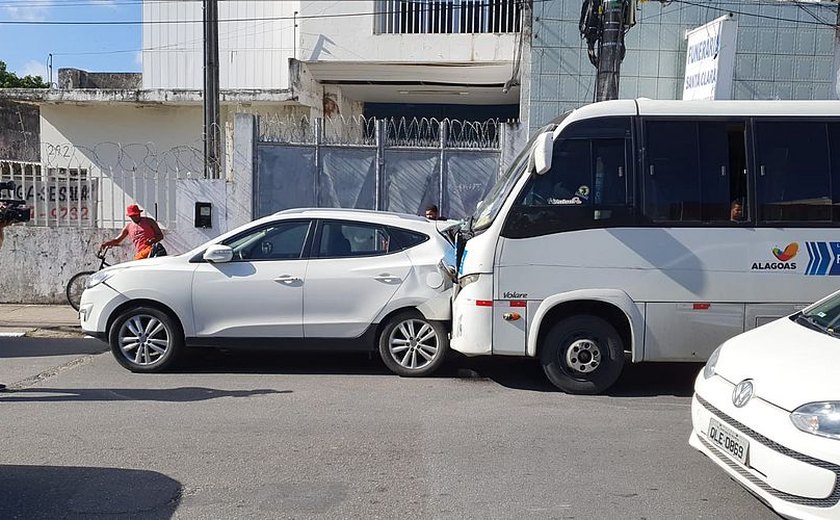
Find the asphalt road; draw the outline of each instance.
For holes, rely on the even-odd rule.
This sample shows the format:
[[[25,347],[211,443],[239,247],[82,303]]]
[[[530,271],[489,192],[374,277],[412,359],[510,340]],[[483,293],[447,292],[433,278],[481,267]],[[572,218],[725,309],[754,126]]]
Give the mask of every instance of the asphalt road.
[[[14,384],[15,392],[0,393],[0,429],[4,440],[0,454],[0,518],[96,519],[305,518],[499,518],[572,519],[779,518],[687,445],[691,383],[699,367],[683,365],[632,366],[610,396],[574,397],[553,391],[535,364],[507,359],[451,360],[436,378],[406,379],[390,375],[378,360],[361,355],[199,351],[176,373],[137,376],[121,368],[96,340],[0,338],[0,382]]]

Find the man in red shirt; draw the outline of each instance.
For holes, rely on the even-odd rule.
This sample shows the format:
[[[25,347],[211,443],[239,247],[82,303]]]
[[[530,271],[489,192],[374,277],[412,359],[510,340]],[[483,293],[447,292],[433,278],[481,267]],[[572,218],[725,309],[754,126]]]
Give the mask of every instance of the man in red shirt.
[[[126,210],[126,214],[131,220],[122,230],[120,234],[114,239],[103,242],[100,247],[112,247],[120,244],[126,237],[130,237],[135,247],[136,253],[134,257],[135,260],[143,259],[149,257],[153,245],[159,242],[163,239],[163,234],[154,218],[141,216],[142,211],[137,204],[130,204]]]

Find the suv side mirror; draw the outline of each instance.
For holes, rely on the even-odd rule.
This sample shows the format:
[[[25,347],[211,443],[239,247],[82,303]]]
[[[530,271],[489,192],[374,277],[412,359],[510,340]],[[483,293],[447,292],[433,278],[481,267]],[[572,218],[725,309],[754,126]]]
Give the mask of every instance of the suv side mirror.
[[[233,249],[227,246],[217,244],[209,246],[203,255],[203,260],[213,263],[226,263],[231,261],[233,257]]]

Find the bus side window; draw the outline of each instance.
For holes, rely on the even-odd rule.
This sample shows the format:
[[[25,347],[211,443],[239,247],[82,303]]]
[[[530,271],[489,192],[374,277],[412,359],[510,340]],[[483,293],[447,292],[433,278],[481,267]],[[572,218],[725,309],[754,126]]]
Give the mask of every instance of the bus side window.
[[[832,216],[834,222],[840,222],[840,123],[837,122],[829,124],[829,139],[831,155],[830,159],[832,167],[832,185],[833,191],[832,195],[833,205],[833,212]]]
[[[757,152],[758,162],[757,201],[760,220],[766,222],[830,221],[832,210],[829,133],[825,122],[804,122],[760,121],[756,123],[757,135]]]
[[[623,140],[612,139],[608,140],[596,140],[592,142],[594,171],[593,190],[593,200],[596,205],[624,205],[627,201],[627,178],[625,144]]]
[[[697,129],[697,122],[667,121],[647,121],[646,126],[646,143],[647,157],[644,178],[645,214],[655,222],[681,222],[701,220],[700,180],[698,159],[699,155]]]
[[[645,124],[646,155],[643,175],[644,197],[644,213],[651,221],[659,223],[717,223],[738,224],[747,220],[747,205],[745,125],[744,121],[648,120]],[[733,209],[736,205],[740,207],[735,218]]]

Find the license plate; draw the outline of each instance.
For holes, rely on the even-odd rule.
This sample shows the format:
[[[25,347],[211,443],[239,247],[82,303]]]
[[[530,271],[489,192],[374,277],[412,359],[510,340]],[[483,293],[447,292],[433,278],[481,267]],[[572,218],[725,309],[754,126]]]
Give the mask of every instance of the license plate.
[[[708,431],[708,437],[711,442],[737,460],[746,467],[747,459],[749,442],[731,429],[723,425],[715,419],[710,419]]]

